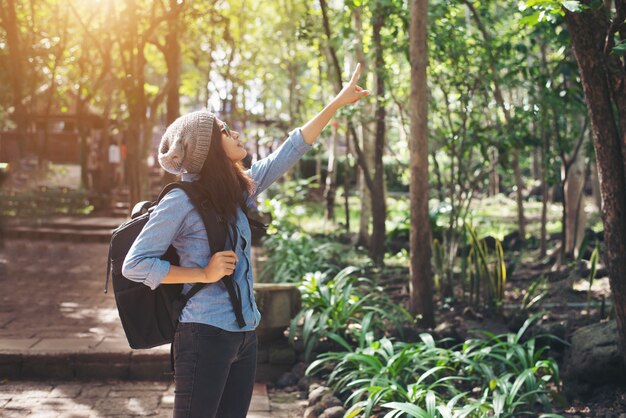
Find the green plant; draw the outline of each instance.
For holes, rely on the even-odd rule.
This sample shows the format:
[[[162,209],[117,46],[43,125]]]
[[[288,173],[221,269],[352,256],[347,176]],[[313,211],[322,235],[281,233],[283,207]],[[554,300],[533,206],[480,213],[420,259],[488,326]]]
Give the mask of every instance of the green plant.
[[[29,218],[34,217],[44,217],[62,214],[87,214],[93,210],[93,206],[89,202],[86,191],[82,190],[75,190],[63,187],[47,187],[43,186],[35,189],[19,192],[12,191],[0,192],[0,215],[4,216]]]
[[[280,196],[272,199],[267,199],[262,206],[263,210],[270,213],[272,221],[263,242],[269,256],[260,274],[260,281],[269,282],[297,282],[307,273],[317,271],[338,272],[345,260],[351,258],[351,250],[345,245],[340,243],[332,236],[314,237],[304,232],[302,228],[295,223],[306,211],[302,206],[295,204],[289,204],[289,199],[300,199],[305,197],[297,195],[304,193],[305,188],[302,184],[310,184],[306,181],[290,183],[286,190],[292,194],[290,198]]]
[[[449,349],[438,347],[431,335],[423,332],[420,336],[421,341],[416,343],[394,342],[388,338],[374,340],[371,333],[360,340],[358,348],[344,352],[323,353],[308,367],[307,374],[323,374],[336,391],[347,394],[346,404],[350,406],[346,417],[367,416],[384,408],[391,410],[385,417],[411,416],[416,417],[485,417],[489,416],[514,417],[525,415],[537,416],[537,409],[550,410],[550,385],[558,385],[560,381],[558,367],[554,360],[542,358],[547,347],[535,349],[535,337],[522,341],[527,328],[543,313],[537,313],[529,318],[517,333],[497,335],[484,331],[485,339],[470,339]]]
[[[485,239],[479,239],[475,227],[466,222],[466,230],[469,235],[469,252],[467,256],[467,262],[470,296],[470,301],[478,302],[480,295],[480,287],[483,282],[486,287],[486,294],[485,301],[489,307],[497,313],[502,313],[507,272],[502,245],[500,241],[495,238],[495,244],[494,253],[490,255],[487,243]]]
[[[539,304],[541,300],[547,296],[548,292],[548,281],[546,277],[542,275],[535,279],[528,288],[522,300],[521,305],[521,310],[527,310]]]
[[[299,286],[302,297],[302,309],[292,321],[290,328],[290,341],[296,340],[298,328],[305,348],[305,359],[309,357],[321,339],[330,339],[349,351],[353,344],[364,340],[366,332],[371,332],[381,336],[390,325],[399,330],[402,323],[411,320],[410,314],[400,306],[394,303],[383,293],[383,289],[375,284],[369,279],[355,276],[356,268],[350,266],[332,276],[318,272],[306,274]]]

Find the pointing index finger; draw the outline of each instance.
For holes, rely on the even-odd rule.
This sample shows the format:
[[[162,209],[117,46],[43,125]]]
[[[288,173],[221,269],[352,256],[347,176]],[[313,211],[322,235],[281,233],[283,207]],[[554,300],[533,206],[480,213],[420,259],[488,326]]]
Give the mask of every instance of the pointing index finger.
[[[352,83],[350,84],[355,84],[358,79],[360,74],[361,64],[359,63],[358,62],[355,70],[353,74],[350,82]]]

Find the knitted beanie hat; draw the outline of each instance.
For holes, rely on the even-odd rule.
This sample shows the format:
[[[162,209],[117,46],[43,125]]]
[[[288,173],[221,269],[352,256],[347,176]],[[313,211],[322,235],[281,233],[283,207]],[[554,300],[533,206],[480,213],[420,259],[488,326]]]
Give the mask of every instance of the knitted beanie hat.
[[[208,154],[211,141],[211,137],[215,114],[206,110],[200,110],[179,117],[167,128],[161,140],[158,151],[158,160],[162,168],[170,173],[178,175],[184,172],[198,174],[201,169]]]

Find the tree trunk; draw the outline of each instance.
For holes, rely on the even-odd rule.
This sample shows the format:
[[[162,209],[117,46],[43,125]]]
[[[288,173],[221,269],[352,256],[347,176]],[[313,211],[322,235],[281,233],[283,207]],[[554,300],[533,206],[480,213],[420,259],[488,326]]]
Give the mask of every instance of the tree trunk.
[[[584,201],[583,197],[584,193],[585,171],[584,157],[578,151],[570,167],[566,183],[564,185],[564,200],[568,202],[565,209],[565,227],[566,231],[565,252],[566,257],[572,258],[576,256],[577,250],[581,244],[584,233],[585,224]]]
[[[494,196],[498,194],[500,190],[499,176],[497,168],[498,166],[499,153],[497,147],[490,147],[488,151],[489,158],[490,162],[490,166],[492,169],[489,174],[489,196]]]
[[[367,183],[363,177],[362,168],[359,167],[357,177],[361,207],[359,225],[359,230],[357,244],[366,248],[370,247],[370,221],[372,217],[371,196]],[[371,132],[374,130],[371,116],[374,112],[372,105],[368,102],[365,102],[361,120],[360,137],[364,156],[370,169],[374,166],[373,148]],[[367,80],[369,69],[368,62],[364,53],[362,41],[363,37],[362,18],[362,10],[363,6],[356,6],[353,10],[353,19],[356,36],[355,52],[356,52],[357,61],[361,63],[361,80]],[[354,138],[355,142],[360,139]],[[370,171],[369,176],[373,175]]]
[[[541,158],[540,167],[541,179],[542,201],[541,219],[540,240],[540,249],[539,254],[540,258],[544,258],[547,253],[547,211],[549,196],[549,188],[547,172],[549,168],[548,155],[550,148],[549,137],[546,132],[546,115],[542,114],[539,121],[540,126],[539,126],[541,142]],[[547,74],[546,44],[543,41],[540,46],[541,58],[541,66],[543,71]]]
[[[166,38],[165,56],[167,67],[167,75],[168,85],[166,105],[166,121],[168,125],[180,116],[180,93],[179,95],[181,64],[180,29],[181,24],[180,19],[182,5],[175,0],[170,0],[170,10],[177,10],[177,17],[171,20],[167,27],[168,31]]]
[[[592,7],[582,12],[573,13],[565,10],[565,18],[572,40],[573,47],[580,71],[582,84],[592,124],[593,137],[599,173],[602,201],[602,216],[604,228],[605,251],[603,255],[607,268],[614,300],[621,352],[625,360],[626,334],[626,195],[624,147],[626,143],[626,81],[623,64],[616,57],[609,54],[610,48],[605,55],[605,40],[614,36],[608,31],[610,24],[604,7],[594,11]],[[626,13],[626,5],[620,4],[618,12],[623,20]],[[589,1],[583,1],[584,4],[589,5]]]
[[[351,234],[350,233],[350,219],[351,221],[350,212],[349,198],[350,188],[350,176],[352,172],[352,168],[350,165],[350,161],[349,156],[351,152],[350,147],[350,137],[352,133],[349,129],[346,133],[346,146],[344,169],[343,175],[344,183],[344,200],[345,222],[345,230],[347,235]],[[356,141],[357,137],[352,140]]]
[[[336,95],[342,90],[341,70],[336,51],[331,42],[332,38],[327,10],[328,6],[325,0],[319,0],[320,6],[322,12],[323,24],[327,42],[327,48],[323,48],[326,54],[329,70],[332,75],[331,79]],[[324,197],[326,201],[326,215],[327,219],[334,219],[334,208],[336,192],[336,170],[335,151],[334,149],[336,141],[336,134],[334,131],[331,138],[331,149],[328,161],[328,170],[324,192]],[[295,84],[295,74],[294,76],[294,86]]]
[[[19,37],[19,27],[15,8],[15,4],[13,0],[7,0],[6,11],[3,6],[0,10],[0,17],[6,32],[7,49],[9,51],[10,81],[12,93],[12,100],[14,108],[13,119],[16,125],[16,129],[20,158],[25,155],[26,149],[30,148],[27,135],[27,117],[26,110],[23,104],[23,92],[24,60]]]
[[[145,163],[141,158],[142,152],[142,141],[146,115],[146,102],[144,86],[145,74],[144,75],[145,63],[144,49],[145,43],[139,31],[137,7],[135,0],[131,0],[127,3],[128,19],[128,49],[119,53],[128,52],[127,64],[129,72],[132,76],[127,82],[125,90],[127,99],[130,119],[129,123],[127,147],[128,170],[127,177],[129,188],[129,198],[131,204],[141,200],[142,194],[142,177],[143,171],[140,166]]]
[[[181,34],[181,23],[180,18],[182,9],[184,3],[180,4],[175,0],[170,0],[170,10],[177,10],[177,17],[170,22],[167,33],[164,53],[167,67],[167,78],[168,82],[167,86],[166,113],[166,123],[168,126],[180,116],[180,95],[179,90],[180,86],[181,56],[180,38]],[[164,172],[161,180],[162,186],[176,180],[176,176],[168,172]]]
[[[333,125],[331,137],[329,138],[328,155],[327,174],[325,183],[324,196],[326,203],[326,219],[331,220],[335,219],[334,209],[337,172],[336,154],[337,134],[337,128]]]
[[[431,242],[428,203],[429,199],[428,176],[428,108],[427,69],[428,60],[427,51],[427,28],[428,0],[412,0],[411,5],[410,38],[411,78],[411,138],[409,142],[411,175],[410,186],[410,273],[411,277],[410,286],[410,310],[412,314],[421,316],[420,326],[434,327],[433,287],[431,269]]]
[[[384,97],[385,93],[384,78],[383,74],[385,69],[381,31],[387,18],[384,7],[378,6],[373,10],[372,23],[372,29],[373,33],[372,40],[374,52],[376,101],[375,102],[375,126],[374,173],[371,192],[373,224],[369,255],[377,265],[383,265],[386,233],[385,229],[386,207],[386,197],[384,191],[384,178],[383,159],[386,129],[385,121],[386,111]]]
[[[547,182],[547,160],[548,146],[547,137],[545,134],[545,128],[542,120],[541,133],[541,164],[540,169],[542,197],[541,223],[540,236],[540,258],[546,257],[547,252],[547,209],[549,193],[549,186]]]

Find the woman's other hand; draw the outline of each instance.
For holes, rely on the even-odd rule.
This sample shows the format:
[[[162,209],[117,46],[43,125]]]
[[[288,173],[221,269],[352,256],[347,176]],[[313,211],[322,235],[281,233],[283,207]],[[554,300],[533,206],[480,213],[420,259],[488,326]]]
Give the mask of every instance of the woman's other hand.
[[[238,258],[234,251],[222,251],[214,254],[211,258],[208,265],[204,268],[205,280],[206,283],[213,283],[219,281],[224,277],[230,275],[234,272]]]

